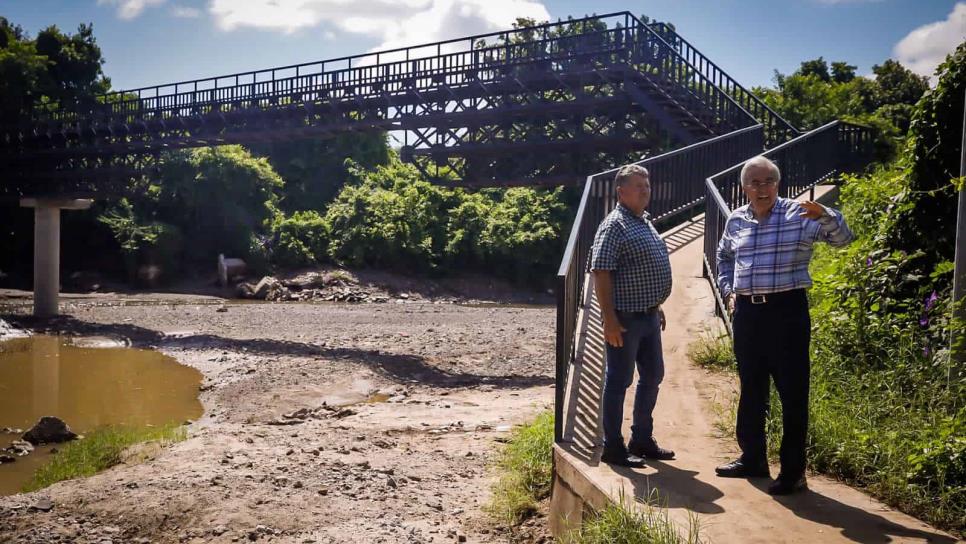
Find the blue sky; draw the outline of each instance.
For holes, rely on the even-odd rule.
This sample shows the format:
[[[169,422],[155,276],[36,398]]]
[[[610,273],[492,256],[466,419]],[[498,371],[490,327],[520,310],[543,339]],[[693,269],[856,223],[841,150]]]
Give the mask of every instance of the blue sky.
[[[828,60],[843,60],[856,65],[860,74],[870,74],[872,65],[894,57],[921,74],[931,74],[936,64],[966,37],[966,2],[937,0],[657,0],[640,2],[549,0],[0,0],[0,13],[32,34],[51,23],[72,32],[80,22],[91,22],[106,59],[105,70],[117,90],[363,53],[381,47],[414,44],[507,28],[516,15],[553,18],[627,10],[676,24],[681,34],[744,85],[770,85],[775,68],[784,73],[794,71],[803,59],[823,56]]]

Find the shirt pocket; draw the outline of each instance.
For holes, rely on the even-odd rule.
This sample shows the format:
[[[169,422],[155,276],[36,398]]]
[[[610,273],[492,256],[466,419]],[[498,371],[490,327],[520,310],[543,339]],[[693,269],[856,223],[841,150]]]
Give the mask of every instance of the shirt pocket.
[[[755,252],[755,227],[745,227],[736,230],[734,234],[735,246],[735,263],[740,268],[747,268],[751,266],[754,260]]]

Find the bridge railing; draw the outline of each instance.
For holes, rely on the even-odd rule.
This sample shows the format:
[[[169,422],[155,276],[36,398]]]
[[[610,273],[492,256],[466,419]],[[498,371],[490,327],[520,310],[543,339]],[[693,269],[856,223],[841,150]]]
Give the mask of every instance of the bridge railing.
[[[841,173],[861,170],[873,161],[872,131],[868,128],[839,121],[834,121],[769,150],[762,154],[777,164],[781,172],[780,195],[789,198],[794,198]],[[727,315],[723,299],[717,285],[717,275],[716,250],[727,220],[733,210],[745,204],[747,200],[741,188],[740,173],[744,160],[706,179],[704,254],[704,269],[711,282],[719,315]],[[726,325],[730,333],[730,320],[725,319]]]
[[[509,60],[519,55],[532,60],[535,51],[572,53],[575,48],[566,46],[584,35],[624,34],[637,23],[628,11],[574,19],[512,30],[489,33],[420,45],[273,68],[118,91],[98,96],[94,103],[48,104],[34,109],[33,121],[76,119],[78,114],[177,111],[201,104],[226,103],[242,100],[268,100],[280,96],[296,96],[300,93],[370,85],[397,76],[402,80],[426,77],[439,79],[441,75],[473,68],[493,68],[485,64],[486,58]],[[616,38],[599,43],[619,43],[628,48],[629,43]],[[579,29],[576,34],[567,35],[562,29]],[[381,89],[374,89],[372,94],[379,96]]]
[[[572,226],[556,280],[557,311],[556,366],[555,440],[561,439],[564,418],[563,409],[570,367],[574,359],[578,315],[586,284],[588,261],[596,229],[602,220],[616,206],[616,187],[614,180],[617,168],[588,176],[585,182],[582,197]],[[652,186],[652,199],[649,211],[654,222],[661,222],[699,206],[704,198],[704,179],[738,159],[760,154],[763,148],[763,133],[761,125],[756,125],[634,163],[649,169]]]
[[[739,105],[754,116],[765,127],[766,145],[773,147],[800,135],[801,131],[792,125],[766,104],[753,93],[749,91],[682,37],[666,23],[653,23],[650,27],[661,36],[696,69],[727,94],[735,99]]]
[[[293,104],[386,98],[386,94],[499,81],[512,81],[516,69],[525,65],[531,74],[541,68],[557,72],[583,66],[586,70],[603,65],[631,62],[644,75],[668,84],[686,98],[681,106],[704,111],[720,133],[755,124],[754,117],[664,40],[661,36],[627,11],[416,46],[315,62],[108,93],[85,103],[47,104],[34,110],[30,123],[41,126],[41,131],[66,127],[93,133],[121,122],[137,132],[144,123],[252,108],[282,107]]]

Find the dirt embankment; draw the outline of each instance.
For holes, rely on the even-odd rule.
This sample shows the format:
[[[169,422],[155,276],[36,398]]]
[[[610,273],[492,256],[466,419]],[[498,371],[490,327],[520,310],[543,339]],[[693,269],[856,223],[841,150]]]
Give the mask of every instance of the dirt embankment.
[[[0,498],[0,542],[503,542],[507,539],[482,513],[492,475],[487,466],[511,425],[528,420],[553,401],[553,311],[552,307],[462,306],[420,296],[422,303],[396,297],[383,304],[285,303],[224,303],[204,296],[98,296],[67,300],[62,309],[68,316],[41,323],[14,312],[3,317],[14,325],[33,330],[127,338],[134,346],[155,348],[204,373],[201,395],[206,414],[189,426],[189,438],[140,464],[123,465],[87,479],[65,482],[32,494]],[[33,508],[48,498],[53,506],[48,512]]]

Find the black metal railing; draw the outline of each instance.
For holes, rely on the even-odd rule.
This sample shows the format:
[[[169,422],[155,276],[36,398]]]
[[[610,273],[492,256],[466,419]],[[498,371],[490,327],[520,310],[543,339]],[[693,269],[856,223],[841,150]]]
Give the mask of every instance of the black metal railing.
[[[557,275],[556,394],[555,413],[555,439],[559,441],[562,435],[564,398],[570,366],[573,361],[578,314],[584,295],[586,267],[597,226],[616,204],[616,190],[614,179],[617,168],[587,177],[582,196]],[[761,124],[740,130],[634,163],[649,169],[652,188],[652,199],[649,211],[654,222],[667,221],[680,214],[696,208],[704,200],[704,179],[732,163],[738,158],[745,158],[762,153],[764,137]]]
[[[766,138],[766,145],[773,147],[800,135],[801,131],[792,125],[755,95],[740,84],[680,35],[666,23],[653,23],[650,27],[667,41],[671,46],[697,70],[736,101],[744,109],[756,118],[764,127]]]
[[[582,68],[593,69],[604,65],[629,64],[637,74],[657,82],[685,109],[692,110],[721,133],[755,124],[754,117],[654,31],[628,12],[621,12],[366,54],[107,93],[91,100],[69,104],[48,103],[38,107],[18,130],[22,135],[70,130],[87,133],[109,132],[115,124],[125,125],[125,131],[136,131],[140,125],[183,117],[230,114],[235,111],[289,107],[293,105],[383,99],[388,96],[463,85],[476,85],[514,79],[516,68],[542,66],[549,73]],[[16,140],[7,126],[9,143]]]
[[[834,121],[767,151],[763,155],[776,163],[781,172],[780,195],[789,198],[794,198],[812,189],[817,185],[841,173],[861,170],[873,161],[872,131],[868,128],[839,121]],[[726,315],[725,308],[717,283],[716,249],[731,211],[748,202],[740,185],[740,171],[744,161],[742,161],[706,179],[705,186],[706,193],[705,204],[704,265],[706,274],[711,282],[719,315]],[[730,333],[730,321],[726,319],[726,325]]]

